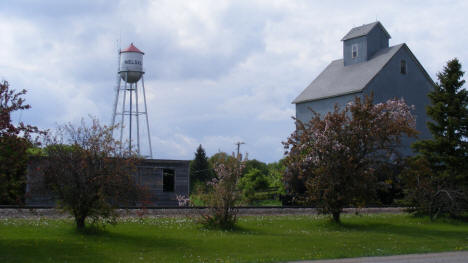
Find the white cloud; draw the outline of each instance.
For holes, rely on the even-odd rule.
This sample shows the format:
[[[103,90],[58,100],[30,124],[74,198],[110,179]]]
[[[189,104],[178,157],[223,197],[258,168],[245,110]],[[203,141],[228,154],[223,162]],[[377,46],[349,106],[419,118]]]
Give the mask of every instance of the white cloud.
[[[171,136],[163,138],[155,136],[152,136],[153,151],[153,155],[155,155],[159,158],[180,158],[180,156],[186,157],[187,156],[191,156],[193,149],[196,149],[197,145],[194,139],[187,136],[183,134],[175,134]]]
[[[235,141],[246,141],[241,149],[248,152],[250,156],[267,162],[281,159],[283,152],[281,144],[295,127],[290,117],[296,111],[290,102],[333,60],[341,57],[342,49],[341,37],[352,27],[379,19],[392,36],[391,44],[406,42],[433,78],[448,59],[457,56],[464,65],[468,62],[468,51],[465,46],[468,40],[465,12],[468,4],[463,1],[426,1],[422,4],[417,2],[399,1],[376,2],[360,1],[351,6],[347,1],[319,2],[274,0],[244,1],[124,1],[114,4],[104,1],[82,1],[78,2],[48,1],[33,2],[7,1],[0,3],[0,77],[9,81],[15,89],[28,88],[27,102],[34,108],[20,115],[21,119],[45,128],[53,127],[55,122],[75,122],[89,114],[99,117],[105,123],[111,118],[116,69],[116,41],[121,37],[123,47],[133,42],[145,52],[145,80],[153,148],[158,158],[192,159],[196,146],[202,144],[210,155],[220,150],[228,152],[235,150]]]

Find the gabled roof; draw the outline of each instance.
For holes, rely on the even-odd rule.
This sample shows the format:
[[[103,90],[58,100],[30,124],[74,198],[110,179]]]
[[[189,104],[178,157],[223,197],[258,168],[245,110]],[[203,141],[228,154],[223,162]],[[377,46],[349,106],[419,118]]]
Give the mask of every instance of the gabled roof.
[[[359,37],[367,35],[373,28],[379,26],[389,39],[392,37],[389,34],[379,21],[376,21],[376,22],[368,24],[367,24],[357,27],[352,28],[341,40],[344,41],[350,39]]]
[[[380,50],[371,58],[365,62],[344,66],[343,59],[336,60],[331,62],[322,73],[319,74],[317,78],[313,80],[311,84],[292,102],[294,104],[328,98],[352,93],[361,92],[367,85],[382,69],[390,60],[405,44],[401,44]]]

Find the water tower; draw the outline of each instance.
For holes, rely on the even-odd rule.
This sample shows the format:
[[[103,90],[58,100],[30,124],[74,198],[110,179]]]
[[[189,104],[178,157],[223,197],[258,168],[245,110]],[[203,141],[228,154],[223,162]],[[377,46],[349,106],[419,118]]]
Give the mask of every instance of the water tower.
[[[129,47],[123,50],[119,50],[119,63],[115,96],[112,119],[112,125],[116,125],[116,117],[120,125],[120,141],[123,142],[124,134],[128,135],[128,143],[129,151],[132,152],[132,134],[136,135],[136,152],[141,156],[140,145],[140,117],[143,116],[146,123],[146,132],[148,140],[149,152],[149,157],[152,158],[152,152],[151,141],[144,84],[143,57],[144,53],[137,48],[131,43]],[[144,108],[142,111],[139,100],[139,95],[143,97],[143,104]],[[137,85],[140,81],[141,85]]]

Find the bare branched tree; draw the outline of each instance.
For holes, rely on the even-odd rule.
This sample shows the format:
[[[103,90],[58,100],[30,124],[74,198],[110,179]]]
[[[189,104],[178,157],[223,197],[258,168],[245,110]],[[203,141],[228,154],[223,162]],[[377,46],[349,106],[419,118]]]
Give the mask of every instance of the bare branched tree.
[[[86,218],[90,218],[93,223],[114,223],[117,215],[114,209],[120,205],[129,204],[138,199],[139,189],[135,183],[133,176],[137,159],[132,153],[120,152],[120,149],[126,149],[126,147],[120,147],[120,143],[112,138],[112,131],[115,127],[101,126],[97,119],[92,119],[90,126],[83,119],[80,126],[69,124],[58,127],[56,134],[46,137],[44,150],[45,160],[43,167],[43,173],[46,185],[56,196],[60,207],[70,212],[74,216],[77,228],[81,229],[85,227]]]

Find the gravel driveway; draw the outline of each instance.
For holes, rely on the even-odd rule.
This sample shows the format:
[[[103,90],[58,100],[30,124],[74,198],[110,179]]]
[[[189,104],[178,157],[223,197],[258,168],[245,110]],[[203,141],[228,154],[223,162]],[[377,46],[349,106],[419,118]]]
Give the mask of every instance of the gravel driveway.
[[[395,256],[373,257],[349,258],[345,259],[329,260],[297,261],[294,261],[294,263],[372,263],[436,263],[468,263],[468,251],[461,251],[459,252],[431,253],[423,254],[399,255]]]

